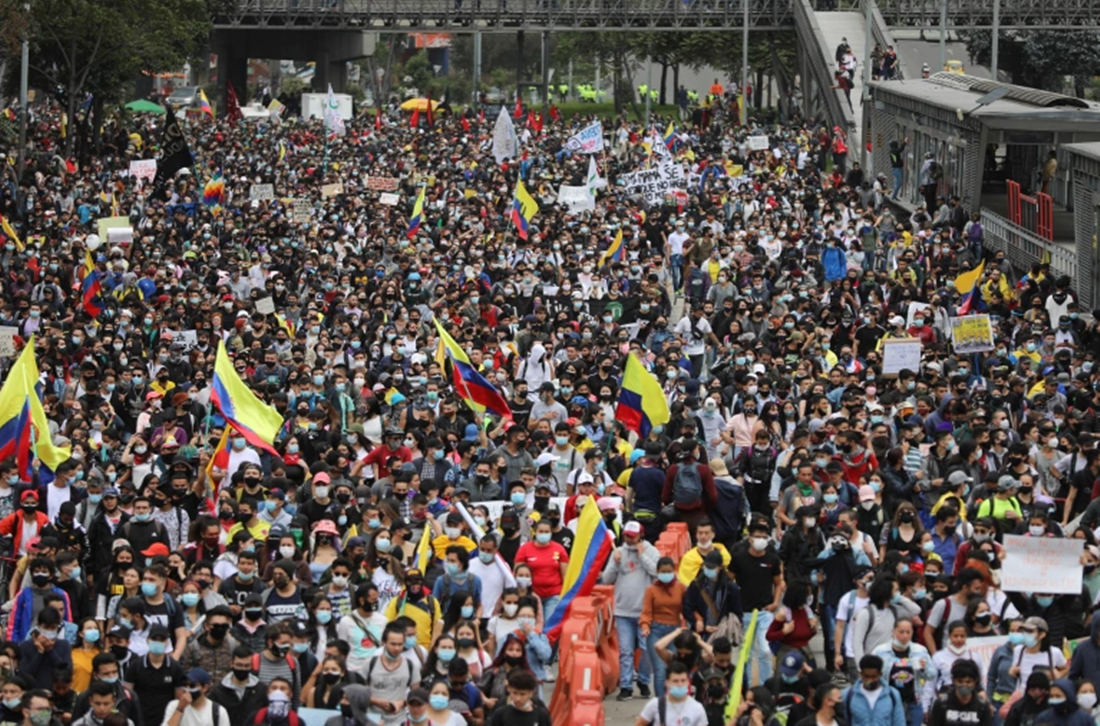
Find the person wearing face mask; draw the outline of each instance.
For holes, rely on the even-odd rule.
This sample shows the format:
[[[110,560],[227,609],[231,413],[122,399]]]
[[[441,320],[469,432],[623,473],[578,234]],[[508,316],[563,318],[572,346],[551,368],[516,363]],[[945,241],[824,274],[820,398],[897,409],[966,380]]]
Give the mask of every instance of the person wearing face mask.
[[[933,700],[927,721],[928,726],[961,726],[966,723],[972,726],[991,726],[993,717],[990,702],[980,693],[981,687],[981,672],[977,662],[967,659],[959,659],[951,666],[951,686],[943,693],[936,696]]]
[[[165,726],[228,726],[232,723],[229,719],[229,713],[225,708],[207,697],[213,680],[210,673],[196,666],[185,673],[183,687],[177,699],[170,702],[166,710],[167,717],[164,722]]]
[[[30,563],[27,569],[30,574],[31,586],[20,589],[10,613],[6,635],[8,640],[18,643],[24,640],[33,630],[33,624],[45,608],[45,597],[53,593],[64,597],[66,617],[71,623],[72,613],[67,593],[55,585],[54,562],[46,557],[35,557]]]
[[[614,606],[615,622],[619,643],[620,678],[619,682],[620,692],[618,700],[626,700],[633,697],[635,677],[634,660],[635,648],[641,648],[642,655],[637,674],[637,679],[640,695],[648,698],[652,667],[648,658],[645,638],[640,633],[640,619],[645,592],[657,577],[657,564],[660,556],[655,547],[644,539],[644,530],[638,521],[630,521],[623,527],[623,544],[614,550],[601,576],[601,583],[614,586],[615,601]]]
[[[19,672],[28,677],[40,688],[52,688],[54,672],[58,666],[71,664],[72,658],[71,644],[61,637],[62,619],[60,612],[55,607],[45,607],[36,615],[35,626],[19,643],[20,663]]]
[[[867,654],[859,660],[859,680],[845,692],[843,699],[849,722],[853,726],[906,726],[907,720],[901,693],[883,681],[884,669],[883,659],[875,655]]]
[[[931,657],[937,674],[923,698],[926,711],[930,706],[932,700],[937,693],[941,693],[949,687],[951,679],[950,675],[954,663],[963,660],[979,660],[967,645],[968,629],[965,620],[959,620],[951,623],[946,627],[947,639],[946,645]],[[977,690],[981,689],[980,683]]]
[[[1100,681],[1100,618],[1093,617],[1090,626],[1090,636],[1086,639],[1079,641],[1073,655],[1068,676],[1076,682],[1083,678],[1094,684],[1094,689]],[[1084,558],[1087,563],[1085,566],[1086,580],[1096,572],[1097,550],[1096,546],[1087,546]]]
[[[229,634],[232,621],[232,613],[227,605],[220,605],[208,611],[202,625],[203,631],[189,641],[181,661],[184,668],[201,668],[208,672],[214,680],[219,681],[231,671],[232,653],[239,645]]]
[[[701,703],[689,695],[690,679],[689,668],[678,661],[674,661],[668,666],[667,689],[668,693],[667,697],[660,695],[648,701],[633,726],[666,726],[670,724],[681,726],[706,726],[708,720],[706,711]]]
[[[247,718],[263,707],[267,701],[266,689],[252,670],[252,651],[245,646],[239,646],[233,650],[229,672],[216,683],[207,693],[207,697],[224,708],[228,713],[231,724],[244,724]]]
[[[183,686],[185,672],[179,662],[169,654],[169,629],[160,624],[150,627],[147,641],[149,650],[144,656],[131,658],[122,680],[141,695],[141,718],[146,723],[163,723],[168,706],[175,696],[177,689]]]

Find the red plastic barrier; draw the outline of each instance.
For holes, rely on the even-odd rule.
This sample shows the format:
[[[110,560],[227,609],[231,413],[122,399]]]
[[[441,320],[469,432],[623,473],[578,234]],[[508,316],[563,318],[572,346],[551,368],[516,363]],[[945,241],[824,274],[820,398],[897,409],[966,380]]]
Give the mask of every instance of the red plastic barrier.
[[[569,726],[605,726],[605,714],[602,701],[603,694],[593,691],[582,690],[576,693],[576,704],[571,714]]]

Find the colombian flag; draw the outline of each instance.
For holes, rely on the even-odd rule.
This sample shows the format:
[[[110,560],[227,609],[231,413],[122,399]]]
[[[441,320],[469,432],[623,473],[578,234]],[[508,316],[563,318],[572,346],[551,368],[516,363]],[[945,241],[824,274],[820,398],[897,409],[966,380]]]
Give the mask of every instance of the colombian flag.
[[[204,90],[200,89],[199,97],[200,103],[200,110],[212,119],[215,117],[213,108],[209,102]]]
[[[93,269],[85,278],[82,284],[82,299],[83,309],[91,316],[95,318],[102,314],[104,307],[104,303],[101,296],[102,288],[102,282],[99,270]]]
[[[670,419],[670,413],[667,402],[660,384],[644,367],[635,355],[630,355],[626,364],[615,414],[616,419],[622,422],[626,428],[637,433],[640,438],[645,438],[654,426],[666,424]]]
[[[539,211],[539,206],[533,197],[529,194],[521,180],[517,180],[517,184],[512,209],[511,218],[518,232],[519,237],[525,240],[528,239],[528,228],[532,219]]]
[[[957,313],[960,316],[979,311],[984,305],[980,293],[979,285],[984,271],[984,259],[977,267],[970,271],[957,276],[955,280],[955,288],[961,298]]]
[[[23,242],[22,242],[6,217],[0,214],[0,231],[2,231],[3,235],[12,240],[18,251],[23,251],[25,246]]]
[[[559,601],[554,611],[546,615],[544,631],[551,642],[556,642],[561,634],[561,627],[568,615],[571,604],[576,598],[587,596],[598,582],[601,573],[613,548],[612,536],[596,506],[585,506],[581,510],[577,527],[576,537],[573,543]]]
[[[623,241],[623,233],[621,227],[612,243],[599,260],[597,267],[602,267],[612,262],[621,262],[625,255],[625,247]]]
[[[259,399],[241,379],[230,361],[223,342],[219,341],[212,383],[211,401],[226,420],[227,426],[232,426],[253,445],[278,455],[273,447],[273,443],[283,423],[282,417],[272,408]]]
[[[436,319],[435,323],[440,339],[440,344],[453,369],[452,381],[458,394],[462,397],[469,407],[480,415],[487,410],[511,420],[512,415],[506,401],[498,389],[494,387],[476,370],[463,350]]]
[[[675,131],[673,124],[670,122],[663,137],[663,141],[665,146],[670,152],[675,153],[679,147],[680,143]]]
[[[409,221],[409,226],[406,234],[407,238],[413,238],[418,232],[423,220],[423,208],[425,199],[426,185],[420,188],[421,189],[414,205],[413,211]]]
[[[39,378],[39,371],[35,359],[33,337],[25,345],[22,352],[11,369],[0,391],[0,457],[16,456],[20,476],[23,481],[31,481],[31,460],[37,457],[50,472],[56,470],[59,465],[70,457],[70,449],[55,447],[51,438],[49,424],[36,388]]]

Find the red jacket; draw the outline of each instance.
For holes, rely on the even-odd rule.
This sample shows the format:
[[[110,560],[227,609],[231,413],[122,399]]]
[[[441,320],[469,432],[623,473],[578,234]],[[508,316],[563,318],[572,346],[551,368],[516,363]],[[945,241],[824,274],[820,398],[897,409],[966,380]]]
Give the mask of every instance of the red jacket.
[[[713,509],[717,503],[717,491],[713,474],[709,466],[697,462],[692,459],[684,462],[684,464],[698,463],[698,471],[702,487],[702,500],[699,504],[686,506],[677,504],[677,510],[690,511],[701,509]],[[662,493],[662,504],[666,505],[673,502],[673,489],[677,471],[682,464],[672,465],[667,471],[665,483]]]
[[[13,552],[17,554],[20,552],[22,543],[24,519],[24,513],[22,509],[19,509],[0,520],[0,535],[13,537]],[[35,517],[38,527],[39,535],[43,528],[49,521],[48,516],[41,512],[36,512]]]

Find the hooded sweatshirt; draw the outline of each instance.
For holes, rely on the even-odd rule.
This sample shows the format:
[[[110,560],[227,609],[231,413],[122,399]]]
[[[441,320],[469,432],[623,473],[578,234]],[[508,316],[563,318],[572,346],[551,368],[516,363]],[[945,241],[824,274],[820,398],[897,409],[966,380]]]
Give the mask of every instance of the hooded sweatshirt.
[[[1071,662],[1068,677],[1074,682],[1082,678],[1088,679],[1100,692],[1100,618],[1094,617],[1091,623],[1090,639],[1079,643]]]
[[[1056,706],[1050,705],[1036,717],[1035,726],[1095,726],[1090,713],[1082,710],[1077,705],[1075,689],[1071,680],[1064,678],[1055,681],[1052,685],[1061,689],[1066,694],[1066,701]]]

